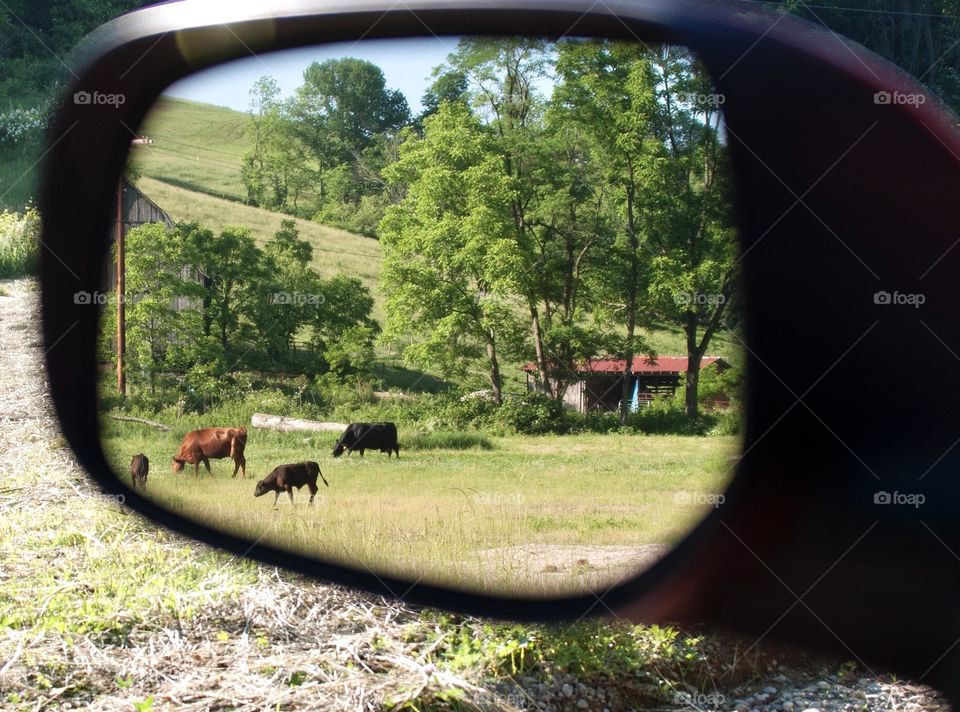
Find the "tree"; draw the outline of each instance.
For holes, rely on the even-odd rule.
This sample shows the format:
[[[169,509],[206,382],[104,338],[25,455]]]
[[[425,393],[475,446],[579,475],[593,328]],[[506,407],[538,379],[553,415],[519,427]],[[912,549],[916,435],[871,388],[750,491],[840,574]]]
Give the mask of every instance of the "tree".
[[[318,166],[321,197],[326,194],[327,173],[337,166],[351,161],[373,143],[378,134],[397,131],[409,121],[409,108],[401,91],[388,89],[381,69],[368,61],[352,58],[341,58],[312,63],[304,72],[304,83],[288,103],[286,109],[295,135]]]
[[[933,89],[955,111],[960,111],[960,47],[955,40],[960,34],[960,0],[928,0],[918,3],[904,2],[900,0],[860,0],[852,10],[847,0],[823,0],[812,7],[797,0],[776,0],[787,10],[817,24],[823,24],[832,31],[860,43],[896,64]]]
[[[253,205],[276,209],[297,208],[300,195],[315,178],[315,173],[304,157],[304,148],[297,136],[284,103],[279,101],[280,89],[273,77],[263,76],[251,87],[250,119],[245,131],[253,146],[244,156],[241,171],[241,178],[247,190],[247,201]]]
[[[227,355],[231,357],[235,356],[240,340],[251,341],[254,333],[249,315],[253,313],[258,301],[272,298],[272,294],[264,294],[261,288],[264,275],[263,253],[255,244],[246,228],[226,227],[216,236],[206,230],[196,230],[191,235],[191,253],[193,262],[205,279],[203,291],[203,335],[214,335]]]
[[[319,275],[309,266],[313,256],[313,245],[299,237],[299,232],[293,219],[283,219],[280,228],[264,246],[261,293],[261,297],[256,299],[251,310],[251,317],[257,327],[258,340],[268,356],[277,361],[288,362],[297,332],[309,321],[311,314],[310,307],[312,302],[320,298]]]
[[[131,381],[147,381],[152,394],[156,392],[158,374],[177,368],[179,355],[175,345],[194,339],[202,327],[198,308],[203,287],[183,276],[184,266],[190,260],[190,246],[196,226],[184,223],[169,229],[157,222],[132,228],[126,235],[126,284],[127,374]]]
[[[594,152],[593,159],[600,174],[600,182],[609,188],[608,204],[615,238],[605,251],[604,260],[597,271],[600,312],[626,325],[626,334],[616,353],[624,358],[625,366],[620,401],[621,420],[626,420],[633,382],[632,361],[643,344],[637,335],[637,327],[643,319],[643,296],[649,252],[651,207],[670,199],[657,191],[656,174],[664,163],[662,144],[655,132],[658,107],[655,94],[656,79],[650,61],[650,50],[640,44],[604,41],[566,41],[558,47],[557,71],[560,81],[554,93],[551,110],[557,120],[578,126],[591,137]]]
[[[465,100],[468,87],[468,80],[466,74],[462,71],[454,69],[445,69],[442,65],[433,70],[434,81],[424,93],[421,102],[423,109],[417,120],[418,128],[422,131],[423,121],[429,116],[435,114],[443,103]]]
[[[685,378],[685,403],[687,416],[694,417],[698,414],[698,388],[700,364],[713,336],[731,314],[730,306],[737,293],[738,281],[737,241],[729,200],[732,190],[725,150],[720,138],[721,116],[717,102],[711,102],[712,88],[706,73],[683,48],[663,46],[655,54],[655,70],[658,76],[659,136],[666,153],[666,161],[655,177],[661,183],[657,190],[661,195],[673,197],[654,207],[651,247],[656,255],[651,262],[650,293],[663,316],[684,329],[688,366]]]
[[[519,268],[519,255],[510,220],[509,204],[513,194],[513,183],[502,170],[503,160],[492,137],[462,103],[446,103],[424,123],[424,138],[406,142],[401,148],[399,161],[384,172],[390,182],[404,182],[408,187],[405,199],[388,209],[380,227],[383,250],[383,284],[387,297],[388,333],[394,337],[414,331],[418,341],[406,349],[403,357],[416,365],[438,367],[446,373],[462,373],[466,363],[486,362],[487,378],[497,404],[502,401],[501,350],[516,340],[515,320],[505,277]]]

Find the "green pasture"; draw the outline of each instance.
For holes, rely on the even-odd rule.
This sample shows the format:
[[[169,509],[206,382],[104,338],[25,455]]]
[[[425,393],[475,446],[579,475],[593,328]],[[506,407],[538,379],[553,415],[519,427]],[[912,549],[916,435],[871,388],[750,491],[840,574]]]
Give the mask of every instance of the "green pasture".
[[[181,474],[172,473],[171,458],[188,426],[165,433],[137,424],[105,421],[105,449],[127,482],[130,456],[141,451],[151,459],[148,494],[164,506],[251,539],[351,563],[378,573],[391,573],[489,590],[562,592],[602,586],[638,568],[622,548],[673,543],[710,509],[705,496],[722,492],[731,474],[737,438],[623,435],[585,435],[554,437],[425,437],[401,430],[400,439],[419,449],[403,448],[399,461],[374,451],[333,460],[331,452],[336,433],[314,435],[249,429],[246,480],[229,478],[234,466],[230,460],[212,461],[213,477],[202,471],[198,481],[189,465]],[[312,508],[306,487],[294,494],[294,504],[283,494],[274,509],[272,493],[254,499],[254,484],[278,464],[316,460],[331,486],[321,488]],[[568,562],[539,555],[566,551]],[[618,550],[615,562],[606,554]]]

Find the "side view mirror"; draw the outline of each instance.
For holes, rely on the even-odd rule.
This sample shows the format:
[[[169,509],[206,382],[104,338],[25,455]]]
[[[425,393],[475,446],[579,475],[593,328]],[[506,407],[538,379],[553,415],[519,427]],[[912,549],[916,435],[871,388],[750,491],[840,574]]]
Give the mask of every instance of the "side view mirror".
[[[95,31],[81,52],[88,59],[59,112],[45,161],[42,313],[53,397],[68,442],[93,478],[151,520],[229,551],[323,579],[454,611],[526,619],[563,619],[612,611],[639,621],[701,621],[842,653],[923,678],[955,696],[955,553],[960,545],[953,486],[957,431],[948,414],[960,387],[958,327],[948,297],[955,268],[960,139],[955,117],[891,65],[800,22],[752,8],[657,2],[616,8],[531,2],[474,8],[453,0],[406,5],[219,9],[174,2],[123,17]],[[303,389],[373,345],[374,313],[423,319],[406,345],[410,357],[444,364],[445,372],[490,363],[489,392],[454,408],[503,406],[497,363],[483,334],[496,334],[496,345],[516,340],[515,363],[532,390],[545,391],[544,413],[571,393],[568,386],[604,379],[612,385],[567,404],[628,421],[655,381],[674,392],[700,375],[689,359],[672,371],[644,351],[589,339],[627,328],[606,290],[644,284],[645,308],[694,321],[674,343],[698,356],[705,331],[724,331],[731,350],[711,363],[741,360],[744,386],[742,441],[713,441],[707,454],[609,449],[603,443],[578,442],[586,455],[561,464],[567,435],[511,446],[473,457],[452,458],[440,444],[459,438],[484,453],[483,433],[397,428],[387,409],[356,409],[326,430],[319,419],[259,410],[259,430],[244,411],[233,422],[209,422],[207,405],[227,385],[253,391],[253,384],[230,372],[238,343],[287,356],[299,336],[319,359]],[[579,579],[579,586],[531,589],[484,583],[483,562],[470,558],[452,575],[398,563],[392,525],[382,503],[410,502],[408,521],[422,520],[424,541],[463,520],[463,538],[487,523],[506,547],[565,543],[563,526],[528,542],[507,539],[512,502],[499,500],[480,518],[481,494],[514,496],[523,477],[536,481],[536,517],[579,500],[584,505],[627,503],[616,521],[598,526],[627,531],[652,530],[661,546],[612,576]],[[229,114],[203,115],[171,89],[211,76],[251,86],[239,67],[301,52],[300,86],[254,85],[254,120],[272,144],[258,154],[217,155],[182,132],[193,121],[227,135]],[[607,240],[597,275],[629,253],[631,235],[656,249],[641,262],[644,274],[616,270],[582,295],[596,310],[543,336],[523,280],[548,280],[555,246]],[[432,86],[435,112],[403,124],[402,97],[353,55],[388,39],[396,48],[451,39]],[[289,225],[276,216],[259,241],[228,222],[227,210],[307,206],[323,218]],[[179,392],[184,398],[171,430],[163,417],[108,417],[134,394]],[[390,295],[379,302],[362,280],[307,270],[341,261],[361,273],[381,258]],[[458,513],[429,519],[420,476],[463,490]],[[328,102],[332,85],[370,80],[382,102],[343,112],[343,102]],[[359,207],[394,189],[376,226],[379,242],[355,235],[364,225]],[[322,532],[329,547],[284,546],[284,536],[261,536],[265,520],[307,537]],[[673,507],[643,509],[635,490],[677,467],[661,492]],[[337,537],[360,514],[385,526],[371,528],[365,554]],[[611,218],[609,204],[622,205],[629,194],[644,227]],[[523,80],[522,61],[549,66],[540,86]],[[552,482],[589,461],[579,490]],[[727,244],[687,271],[679,255]],[[648,97],[646,120],[601,128],[604,117],[641,118],[640,97]],[[145,226],[125,233],[125,207],[143,209]],[[464,490],[471,478],[502,477],[502,488]],[[338,219],[355,232],[302,236]],[[676,181],[677,156],[696,157],[696,170]],[[141,172],[165,198],[122,180]],[[632,155],[644,166],[642,180],[624,182]],[[353,191],[350,214],[324,200]],[[520,131],[533,114],[550,130],[535,135]],[[516,135],[515,155],[486,144]],[[725,291],[725,265],[734,265],[739,290]],[[110,310],[92,296],[120,287]],[[535,269],[518,269],[523,256],[542,250]],[[324,259],[300,261],[298,251],[325,249]],[[518,180],[513,159],[526,161],[528,181]],[[424,52],[395,53],[383,68]],[[664,246],[687,233],[686,251]],[[494,61],[506,47],[517,62]],[[608,369],[602,357],[627,353]],[[674,512],[665,526],[651,512]]]

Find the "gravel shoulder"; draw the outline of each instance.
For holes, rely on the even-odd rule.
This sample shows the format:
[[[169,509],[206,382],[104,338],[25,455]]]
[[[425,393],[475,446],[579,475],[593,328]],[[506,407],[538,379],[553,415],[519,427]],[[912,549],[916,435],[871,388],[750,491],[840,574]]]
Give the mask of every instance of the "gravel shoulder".
[[[141,520],[114,499],[100,495],[75,464],[51,414],[35,320],[37,293],[33,280],[0,281],[0,511],[0,709],[183,710],[339,709],[348,710],[610,710],[646,709],[781,712],[868,710],[949,710],[943,698],[930,688],[867,674],[851,663],[815,659],[764,643],[758,646],[714,632],[682,631],[697,651],[696,684],[668,669],[638,670],[636,676],[564,675],[551,666],[494,675],[489,670],[439,663],[435,652],[454,635],[468,638],[489,635],[488,621],[439,614],[321,584],[209,550]],[[543,567],[563,567],[568,551],[543,554]],[[512,556],[533,557],[533,551],[510,552]]]

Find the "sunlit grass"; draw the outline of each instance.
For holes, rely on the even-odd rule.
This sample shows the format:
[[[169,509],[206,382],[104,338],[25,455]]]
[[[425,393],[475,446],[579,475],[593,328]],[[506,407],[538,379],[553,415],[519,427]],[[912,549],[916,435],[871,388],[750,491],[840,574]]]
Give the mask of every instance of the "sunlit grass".
[[[228,478],[234,466],[227,460],[212,462],[214,475],[173,474],[169,463],[182,433],[159,433],[140,426],[110,421],[105,447],[125,477],[132,454],[143,451],[152,461],[148,492],[160,503],[196,519],[255,540],[387,573],[491,590],[562,592],[599,586],[635,571],[643,557],[634,560],[622,551],[613,562],[604,554],[607,547],[671,546],[703,516],[710,505],[698,496],[721,493],[730,477],[737,438],[667,436],[587,435],[556,437],[482,437],[487,446],[455,448],[450,435],[439,436],[433,448],[402,448],[400,460],[375,452],[332,459],[331,450],[336,434],[305,437],[301,434],[251,430],[247,446],[248,480]],[[274,509],[272,494],[253,498],[254,482],[282,463],[317,460],[331,487],[321,487],[312,508],[306,487],[294,494],[294,506],[284,494]],[[571,547],[571,560],[559,568],[548,553],[554,547]],[[536,555],[519,555],[516,548],[532,546]],[[401,431],[400,440],[429,444]]]

